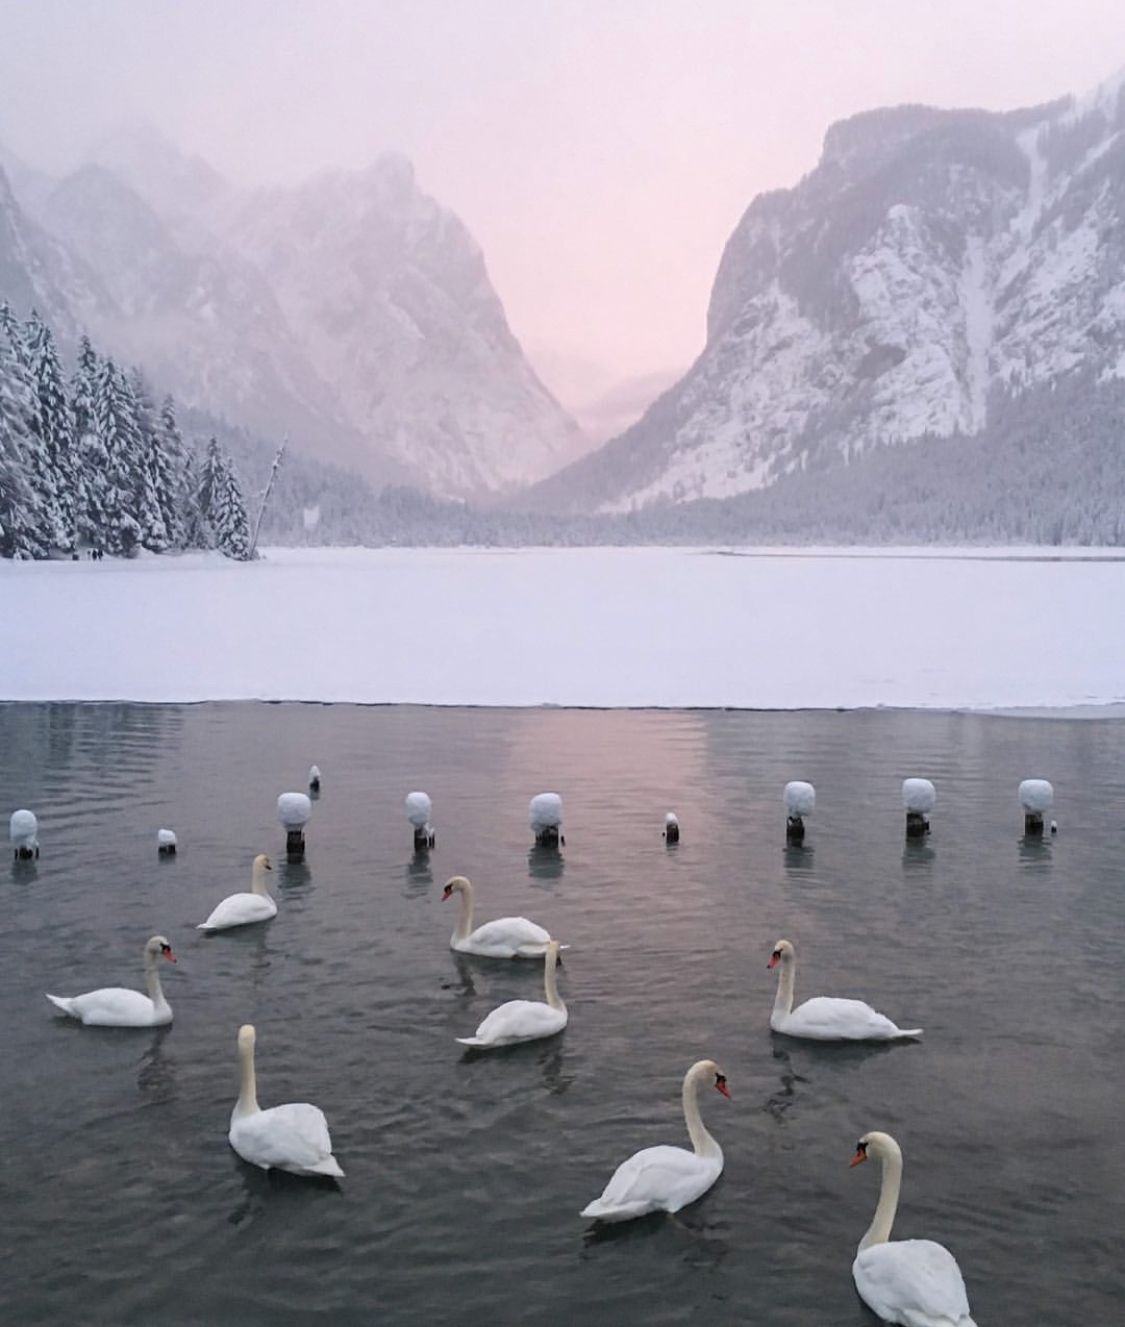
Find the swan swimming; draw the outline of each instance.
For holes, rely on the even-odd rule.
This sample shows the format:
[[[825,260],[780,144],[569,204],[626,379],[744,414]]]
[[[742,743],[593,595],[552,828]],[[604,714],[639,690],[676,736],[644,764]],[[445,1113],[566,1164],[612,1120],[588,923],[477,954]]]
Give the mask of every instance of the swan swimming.
[[[793,1010],[796,959],[794,946],[790,941],[781,939],[775,945],[766,968],[772,969],[781,964],[781,971],[770,1021],[771,1028],[776,1032],[799,1038],[821,1040],[890,1040],[898,1038],[920,1038],[924,1033],[922,1028],[902,1029],[863,1001],[833,997],[813,997]]]
[[[253,861],[251,891],[233,894],[227,897],[218,904],[204,923],[199,924],[196,928],[205,931],[215,931],[272,919],[277,913],[277,905],[267,891],[265,873],[273,870],[268,855],[260,854]]]
[[[458,892],[461,896],[461,915],[450,941],[450,947],[456,951],[497,958],[538,958],[543,956],[551,939],[549,933],[540,926],[522,917],[502,917],[472,930],[474,903],[473,888],[469,880],[462,876],[454,876],[445,885],[441,900],[446,901]]]
[[[176,958],[166,937],[157,934],[147,941],[144,950],[144,968],[148,995],[126,988],[102,988],[73,997],[63,997],[47,994],[46,998],[70,1016],[89,1026],[149,1027],[172,1023],[172,1010],[164,997],[156,964],[157,955],[175,964]]]
[[[619,1165],[601,1195],[585,1207],[579,1215],[609,1223],[625,1221],[656,1211],[676,1212],[701,1197],[715,1183],[723,1169],[724,1162],[722,1150],[701,1121],[698,1098],[701,1085],[709,1083],[726,1098],[731,1098],[726,1079],[714,1060],[700,1060],[690,1067],[683,1080],[682,1099],[685,1121],[694,1150],[664,1145],[642,1149]]]
[[[490,1012],[478,1027],[474,1036],[455,1039],[460,1043],[469,1047],[486,1048],[505,1046],[553,1036],[565,1029],[568,1021],[568,1010],[558,994],[556,982],[556,967],[560,947],[557,941],[552,940],[547,944],[544,957],[544,976],[545,1002],[522,1000],[508,1001]]]
[[[332,1145],[325,1116],[319,1108],[307,1103],[289,1103],[261,1110],[256,1099],[255,1051],[256,1031],[252,1024],[240,1027],[237,1040],[241,1073],[240,1093],[231,1114],[228,1139],[235,1152],[246,1161],[263,1169],[276,1168],[297,1174],[343,1177],[344,1173],[332,1153]]]
[[[874,1219],[859,1245],[852,1269],[854,1282],[860,1296],[882,1321],[907,1327],[976,1327],[971,1317],[964,1281],[956,1260],[945,1247],[929,1239],[890,1241],[900,1191],[902,1170],[902,1151],[893,1136],[876,1130],[862,1136],[850,1164],[855,1167],[875,1155],[883,1164],[880,1193]]]

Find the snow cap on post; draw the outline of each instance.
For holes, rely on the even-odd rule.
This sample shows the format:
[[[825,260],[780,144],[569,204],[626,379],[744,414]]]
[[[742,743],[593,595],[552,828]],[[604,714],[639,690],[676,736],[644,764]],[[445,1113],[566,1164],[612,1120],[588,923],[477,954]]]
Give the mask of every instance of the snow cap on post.
[[[165,828],[159,828],[157,837],[158,855],[167,856],[175,855],[177,850],[177,837],[173,830]]]
[[[20,809],[12,813],[10,820],[10,838],[14,851],[14,855],[17,860],[28,860],[38,856],[39,848],[37,836],[38,824],[36,815],[28,809]]]
[[[529,803],[529,822],[537,844],[545,844],[556,845],[562,841],[561,827],[562,819],[562,799],[558,793],[546,792],[534,796]]]
[[[815,790],[813,784],[803,781],[790,781],[785,786],[783,796],[786,809],[789,815],[795,817],[802,817],[813,814],[815,806]]]
[[[405,800],[405,813],[414,829],[414,847],[416,852],[424,851],[435,846],[436,836],[430,821],[432,813],[432,803],[430,797],[423,791],[415,791],[409,793]]]
[[[1048,780],[1034,778],[1021,781],[1018,792],[1020,804],[1026,812],[1042,815],[1052,806],[1054,793],[1053,786]]]
[[[925,814],[933,810],[936,803],[936,790],[934,785],[930,780],[919,778],[908,778],[903,781],[902,789],[903,805],[907,811]]]
[[[286,830],[300,829],[305,825],[311,815],[312,805],[310,798],[305,793],[289,792],[281,794],[278,798],[277,807],[279,821]]]

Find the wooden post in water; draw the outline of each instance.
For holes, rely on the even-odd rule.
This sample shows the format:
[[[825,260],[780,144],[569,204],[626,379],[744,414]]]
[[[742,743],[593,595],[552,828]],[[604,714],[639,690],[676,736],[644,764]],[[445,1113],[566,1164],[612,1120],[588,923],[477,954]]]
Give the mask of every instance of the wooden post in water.
[[[1020,783],[1018,793],[1020,802],[1025,814],[1024,825],[1025,836],[1038,837],[1044,834],[1044,815],[1050,808],[1053,803],[1053,786],[1047,779],[1026,779]],[[1057,824],[1052,820],[1052,832],[1057,832]]]
[[[529,820],[537,846],[557,846],[566,842],[562,833],[562,800],[560,794],[548,792],[536,795],[531,800],[529,806]]]
[[[289,862],[299,862],[304,859],[305,851],[304,828],[311,814],[312,804],[309,796],[303,793],[290,792],[279,795],[277,806],[279,821],[286,830],[287,836],[286,849]]]
[[[786,834],[787,843],[792,846],[799,846],[803,844],[805,835],[804,817],[812,814],[815,807],[815,787],[808,782],[796,780],[786,783],[783,793],[783,800],[787,811]]]
[[[14,859],[18,861],[28,861],[39,858],[39,847],[37,835],[38,823],[34,813],[26,809],[21,809],[12,813],[10,820],[10,840],[13,846]]]
[[[911,839],[921,839],[930,832],[930,826],[927,816],[936,803],[936,788],[930,780],[919,778],[908,778],[903,781],[902,789],[903,803],[906,813],[906,838]]]

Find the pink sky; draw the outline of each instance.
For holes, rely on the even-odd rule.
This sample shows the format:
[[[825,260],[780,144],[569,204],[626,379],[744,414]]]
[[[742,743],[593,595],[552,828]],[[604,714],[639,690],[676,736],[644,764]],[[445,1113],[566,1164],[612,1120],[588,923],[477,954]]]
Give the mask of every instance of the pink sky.
[[[702,347],[709,290],[723,243],[755,193],[792,184],[815,164],[826,125],[863,108],[909,101],[1008,109],[1087,89],[1125,64],[1125,0],[315,0],[199,0],[173,5],[143,0],[43,0],[22,5],[0,0],[0,139],[33,163],[56,169],[80,161],[86,143],[124,118],[144,118],[239,181],[297,180],[327,165],[362,166],[381,150],[398,149],[413,158],[421,185],[460,214],[480,242],[513,327],[550,385],[574,408],[630,377],[684,368]]]

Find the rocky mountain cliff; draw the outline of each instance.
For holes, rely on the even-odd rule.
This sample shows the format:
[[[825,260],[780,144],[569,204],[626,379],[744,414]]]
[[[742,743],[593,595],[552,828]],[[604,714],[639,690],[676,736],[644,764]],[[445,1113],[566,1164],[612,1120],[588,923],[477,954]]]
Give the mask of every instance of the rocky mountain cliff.
[[[6,180],[0,186],[0,292],[22,313],[36,303],[57,328],[89,330],[109,352],[139,364],[186,403],[276,437],[288,434],[299,449],[354,467],[377,481],[412,482],[443,496],[485,498],[543,478],[580,453],[582,434],[534,374],[509,328],[478,248],[461,221],[417,188],[409,162],[386,156],[364,172],[330,174],[293,189],[239,192],[198,158],[188,157],[150,131],[106,138],[91,151],[98,161],[55,183],[16,162],[12,172],[26,196],[18,202]]]
[[[623,511],[655,502],[728,497],[766,487],[785,475],[839,465],[876,447],[928,438],[988,435],[1020,392],[1080,371],[1097,384],[1125,375],[1125,75],[1083,97],[1006,114],[906,106],[863,113],[829,128],[820,162],[796,187],[755,198],[727,244],[713,288],[705,350],[690,371],[626,433],[539,487],[536,506]]]

